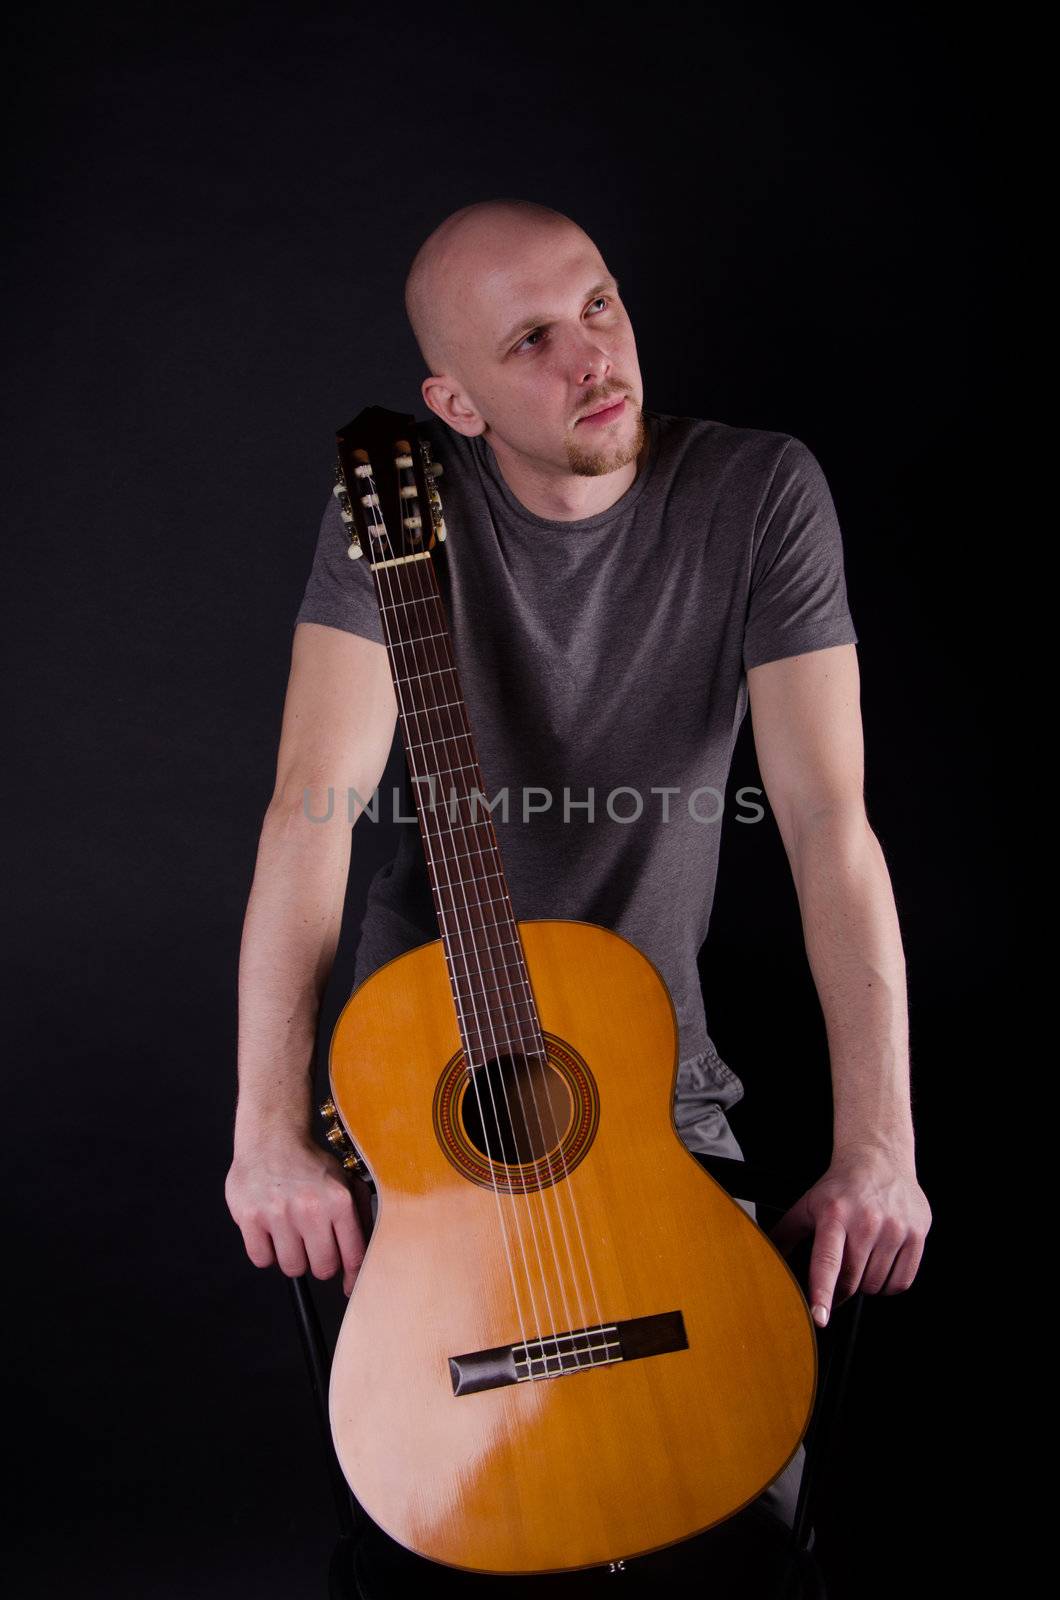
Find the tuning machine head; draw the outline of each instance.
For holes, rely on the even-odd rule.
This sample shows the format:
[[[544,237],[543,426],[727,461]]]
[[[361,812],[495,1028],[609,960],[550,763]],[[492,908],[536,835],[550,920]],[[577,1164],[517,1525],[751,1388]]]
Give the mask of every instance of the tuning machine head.
[[[347,554],[352,559],[360,558],[363,553],[354,521],[354,517],[340,460],[336,465],[336,480],[333,492],[339,503],[340,512],[345,528],[348,544]]]
[[[373,572],[410,561],[426,559],[446,535],[438,486],[443,464],[432,460],[431,445],[412,415],[370,406],[337,431],[338,463],[336,490],[348,536],[350,557],[364,555]],[[379,583],[390,583],[390,577],[379,577]]]
[[[444,471],[444,465],[432,459],[429,441],[421,436],[419,441],[422,460],[429,487],[429,507],[435,539],[439,542],[444,542],[446,538],[446,530],[442,510],[441,498],[436,485],[436,480],[441,477]]]
[[[325,1138],[335,1153],[341,1158],[344,1169],[367,1181],[371,1182],[367,1167],[353,1145],[339,1119],[338,1111],[333,1099],[327,1098],[319,1107],[319,1113],[325,1123]]]

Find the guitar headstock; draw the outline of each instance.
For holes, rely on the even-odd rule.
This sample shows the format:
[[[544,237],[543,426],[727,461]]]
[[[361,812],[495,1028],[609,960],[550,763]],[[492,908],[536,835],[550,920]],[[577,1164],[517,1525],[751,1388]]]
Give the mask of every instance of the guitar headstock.
[[[413,417],[373,405],[337,432],[338,457],[334,490],[346,528],[351,559],[366,555],[371,564],[408,558],[426,553],[446,538],[440,496],[434,480],[442,473],[442,465],[432,461],[429,442],[419,433]]]

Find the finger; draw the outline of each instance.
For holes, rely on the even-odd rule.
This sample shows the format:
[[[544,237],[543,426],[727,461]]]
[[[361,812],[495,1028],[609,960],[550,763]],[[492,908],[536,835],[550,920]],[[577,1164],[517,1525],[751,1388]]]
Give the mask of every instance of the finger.
[[[811,1232],[813,1224],[804,1196],[789,1209],[769,1231],[768,1236],[782,1254],[789,1255],[798,1242]]]
[[[895,1243],[884,1240],[874,1224],[860,1229],[855,1218],[854,1227],[847,1226],[843,1261],[833,1293],[833,1307],[846,1301],[860,1288],[864,1288],[864,1278],[874,1251],[878,1249],[893,1253]]]
[[[847,1240],[846,1229],[836,1217],[820,1222],[815,1234],[808,1275],[812,1319],[821,1327],[826,1326],[832,1307],[834,1292],[843,1263]]]
[[[893,1216],[881,1215],[872,1209],[855,1211],[849,1227],[845,1266],[840,1283],[840,1299],[845,1299],[858,1290],[872,1295],[880,1292],[906,1239],[906,1227]]]
[[[894,1267],[900,1250],[894,1243],[886,1243],[881,1239],[871,1251],[857,1287],[863,1292],[869,1294],[876,1294],[881,1291]]]
[[[304,1275],[309,1268],[302,1236],[290,1220],[285,1217],[275,1219],[271,1226],[272,1243],[278,1265],[285,1275],[292,1277]]]
[[[330,1218],[324,1213],[302,1223],[303,1243],[313,1275],[319,1279],[330,1279],[339,1271],[341,1259]]]
[[[351,1294],[365,1251],[363,1238],[353,1211],[352,1196],[349,1208],[343,1208],[332,1220],[334,1235],[343,1266],[344,1280],[343,1287],[347,1297]]]
[[[249,1223],[241,1228],[248,1257],[256,1267],[266,1268],[275,1264],[275,1255],[270,1234],[266,1228],[259,1223]]]
[[[884,1294],[892,1294],[903,1292],[909,1288],[916,1277],[924,1253],[924,1241],[915,1236],[910,1236],[897,1254],[889,1275],[880,1292]]]

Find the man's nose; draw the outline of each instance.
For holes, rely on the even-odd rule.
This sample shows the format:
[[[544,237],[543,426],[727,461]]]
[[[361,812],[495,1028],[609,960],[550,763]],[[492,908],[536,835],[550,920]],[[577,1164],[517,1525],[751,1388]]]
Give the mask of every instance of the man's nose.
[[[575,353],[573,358],[574,372],[577,381],[582,384],[592,381],[599,381],[609,374],[612,364],[608,354],[591,340],[586,339]]]

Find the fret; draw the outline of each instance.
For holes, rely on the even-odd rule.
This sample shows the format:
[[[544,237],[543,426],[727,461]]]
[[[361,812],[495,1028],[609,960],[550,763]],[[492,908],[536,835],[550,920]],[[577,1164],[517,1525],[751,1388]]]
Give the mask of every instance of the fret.
[[[503,1014],[499,1016],[493,1011],[488,1012],[485,1024],[476,1018],[465,1019],[464,1039],[474,1046],[476,1040],[471,1036],[478,1035],[479,1042],[486,1037],[487,1028],[495,1028],[498,1022],[505,1027],[511,1025],[522,1029],[533,1022],[534,1003],[529,999],[512,999],[506,1003]]]
[[[529,988],[529,982],[525,975],[522,963],[515,965],[504,961],[483,963],[481,972],[476,969],[463,972],[454,969],[450,977],[461,983],[475,982],[481,986],[478,992],[483,997],[493,993],[501,995],[512,992],[515,983],[520,983]],[[484,982],[487,977],[497,977],[501,972],[511,975],[506,980],[506,988]],[[467,958],[460,951],[450,950],[449,956],[452,963],[459,959],[466,962]]]
[[[470,1051],[480,1051],[503,1036],[516,1037],[524,1044],[538,1041],[538,1033],[532,999],[519,1002],[527,1015],[515,1015],[509,1002],[509,1014],[502,1015],[495,1009],[487,1009],[484,1019],[480,1020],[477,1015],[470,1017],[465,1016],[461,1034],[465,1044]]]
[[[469,917],[477,912],[481,913],[481,919],[464,930],[468,932],[486,932],[502,926],[502,922],[514,922],[510,900],[506,893],[503,898],[492,896],[477,896],[472,899],[458,899],[456,889],[449,885],[442,885],[437,892],[438,900],[436,907],[440,915],[455,916],[465,912]],[[486,907],[502,906],[507,914],[503,919],[495,915],[491,918],[485,917]],[[447,905],[442,898],[442,889],[447,890],[455,903]]]
[[[437,669],[432,669],[427,672],[410,674],[400,677],[398,681],[404,684],[408,684],[435,675],[442,675],[446,673],[455,673],[457,669],[454,664]]]
[[[446,832],[451,836],[459,832],[473,832],[475,828],[488,825],[488,819],[484,818],[469,825],[453,823],[451,819],[449,828],[431,837],[442,837]],[[428,816],[434,816],[438,814],[436,809],[427,813]],[[470,796],[457,798],[470,799]]]
[[[412,648],[424,641],[434,639],[449,639],[448,633],[443,631],[417,634],[407,640],[392,640],[388,643],[393,647]]]
[[[401,713],[405,716],[411,715],[420,716],[433,713],[438,710],[454,708],[464,709],[464,703],[461,699],[457,701],[435,704],[414,710],[410,713]],[[454,733],[453,737],[460,736]]]
[[[461,805],[472,805],[474,795],[455,793],[455,785],[450,785],[448,794],[439,792],[439,786],[436,780],[433,793],[428,786],[426,808],[427,818],[438,818],[443,831],[457,831],[468,832],[484,825],[486,819],[477,817],[477,805],[475,813],[469,813],[470,821],[458,822]],[[411,774],[415,781],[430,785],[431,774]],[[458,772],[461,768],[452,768],[450,772]],[[442,775],[434,773],[434,780]]]
[[[484,984],[487,978],[503,973],[506,986],[510,990],[512,980],[527,983],[525,964],[521,958],[515,963],[501,959],[491,959],[490,951],[483,952],[475,946],[473,957],[468,957],[463,948],[464,940],[450,938],[448,954],[454,964],[458,960],[469,969],[462,971],[453,966],[451,976],[462,983],[469,982]],[[499,989],[495,992],[505,992]]]
[[[469,1053],[480,1052],[505,1035],[518,1038],[523,1046],[543,1044],[533,1012],[533,1000],[522,1002],[529,1014],[524,1017],[511,1016],[503,1017],[487,1008],[484,1022],[480,1023],[475,1016],[465,1016],[460,1029],[461,1036]]]
[[[450,882],[454,882],[471,885],[489,878],[503,879],[504,875],[503,870],[499,870],[478,874],[471,878],[459,878],[446,880]],[[474,856],[451,856],[444,858],[447,863],[457,859],[474,860]]]
[[[416,657],[415,652],[421,641],[427,638],[435,638],[439,636],[432,634],[418,636],[404,641],[386,640],[393,664],[401,665],[394,660],[397,649],[412,654],[414,661]],[[441,651],[435,650],[433,653],[436,659],[443,659]],[[455,663],[450,662],[451,670],[456,670]]]
[[[515,919],[512,910],[510,897],[503,873],[489,875],[497,881],[489,887],[495,892],[487,894],[468,893],[467,880],[455,880],[451,883],[442,883],[433,885],[438,898],[436,902],[441,913],[456,919],[465,909],[470,910],[477,906],[497,905],[506,907],[508,916],[514,928]],[[454,904],[448,906],[442,898],[444,892],[453,899]],[[487,927],[499,927],[501,919],[499,915]]]
[[[457,886],[466,887],[475,887],[478,883],[483,882],[487,879],[497,879],[503,881],[505,875],[499,870],[492,872],[484,873],[470,879],[459,877],[455,879],[449,878],[443,883],[439,883],[435,886],[439,889],[447,888],[452,889]]]
[[[453,904],[447,906],[443,900],[438,909],[448,915],[457,915],[463,911],[471,913],[477,910],[482,911],[488,906],[503,906],[510,914],[511,908],[510,897],[505,893],[503,897],[477,895],[473,898],[463,897],[457,900],[458,888],[449,884],[438,886],[437,893],[440,901],[444,890],[453,898]],[[495,917],[492,921],[480,923],[477,928],[468,931],[481,931],[500,926],[500,919]]]
[[[494,991],[494,996],[487,1001],[486,993],[482,993],[467,997],[487,1004],[487,1009],[491,1015],[502,1015],[510,1010],[514,1018],[520,1011],[533,1012],[533,1000],[529,994],[514,989]],[[524,1021],[529,1019],[520,1015],[519,1020]]]
[[[473,861],[485,860],[488,854],[498,860],[498,853],[491,844],[487,845],[475,853],[447,852],[444,859],[448,862],[453,862],[466,860]],[[503,871],[499,871],[495,874],[482,874],[482,876],[503,876]]]
[[[460,998],[456,996],[456,1005],[460,1034],[469,1054],[484,1051],[490,1043],[490,1033],[497,1037],[506,1031],[511,1034],[514,1030],[526,1048],[529,1044],[544,1046],[544,1041],[537,1023],[532,996],[525,1001],[529,1014],[525,1019],[512,1018],[507,1021],[495,1017],[491,1009],[496,1007],[497,1001],[480,998],[477,1010],[474,1005],[465,1004],[462,1012]],[[479,1025],[477,1019],[480,1013],[485,1014],[488,1025],[484,1027]]]
[[[461,794],[455,792],[455,786],[450,786],[451,792],[445,801],[445,810],[456,809],[461,803],[471,803],[474,797],[472,793]],[[456,827],[466,831],[468,824],[456,824],[450,816],[449,821]],[[475,820],[472,826],[481,826],[486,821],[485,817]],[[430,815],[437,814],[442,807],[436,803]],[[427,780],[428,775],[418,775],[421,781]],[[461,767],[449,769],[454,772],[464,769]],[[470,770],[477,770],[477,766],[472,766]],[[434,777],[438,778],[442,774],[436,773]]]
[[[477,880],[494,877],[503,878],[504,874],[497,852],[488,845],[470,854],[445,851],[440,857],[446,868],[451,868],[458,861],[468,861],[476,863],[476,867],[473,871],[471,877],[465,878],[448,873],[451,880],[471,883]],[[477,866],[488,862],[493,863],[493,869],[485,872],[478,872]]]
[[[429,782],[432,778],[437,779],[462,770],[477,770],[478,763],[467,763],[455,767],[451,767],[432,773],[410,773],[414,781]],[[454,795],[452,800],[457,803],[464,800],[470,800],[472,795]]]
[[[412,607],[420,604],[434,606],[438,605],[438,595],[429,593],[423,594],[406,596],[396,601],[380,602],[380,611],[395,611]]]
[[[505,970],[518,970],[491,958],[491,951],[498,950],[498,943],[494,941],[492,936],[501,931],[515,930],[514,919],[507,918],[502,921],[475,925],[466,925],[455,930],[449,925],[445,930],[445,936],[454,947],[454,955],[459,957],[471,969],[464,971],[454,970],[454,975],[462,978],[484,979],[495,965]],[[445,912],[444,916],[453,917],[453,912]],[[461,946],[468,948],[468,954],[464,954]]]
[[[475,883],[486,878],[504,878],[504,872],[499,860],[496,864],[496,872],[477,872],[469,878],[453,878],[450,873],[450,882],[461,883]],[[442,856],[445,866],[452,866],[452,862],[459,861],[496,861],[496,851],[487,852],[483,850],[476,856]]]
[[[487,955],[508,947],[522,949],[518,939],[491,942],[487,951]],[[468,935],[485,930],[479,930],[463,929],[459,931]],[[460,959],[467,959],[460,952],[454,952],[454,956],[460,954]],[[476,955],[481,954],[476,947]]]
[[[441,929],[443,917],[450,920],[445,930],[450,937],[458,939],[462,936],[467,943],[481,936],[488,937],[491,948],[495,948],[492,936],[502,931],[515,931],[515,922],[509,909],[495,918],[490,915],[486,907],[479,908],[477,920],[472,914],[475,908],[455,908],[442,906],[439,910],[439,925]],[[459,920],[463,917],[462,926],[454,929],[451,925],[452,920]]]
[[[437,820],[438,826],[429,836],[435,841],[445,839],[453,843],[457,843],[457,835],[464,834],[470,837],[459,842],[469,842],[474,847],[470,855],[459,854],[460,859],[478,859],[488,854],[496,859],[497,851],[489,833],[483,841],[478,839],[478,829],[488,826],[485,818],[462,822],[454,821],[454,813],[459,814],[459,802],[463,797],[457,797],[455,802],[436,800],[434,807],[427,810],[427,820]],[[458,853],[447,848],[444,852],[447,860],[457,860]]]
[[[398,649],[414,651],[424,642],[433,640],[432,651],[438,659],[453,659],[451,643],[447,635],[438,632],[438,624],[444,620],[431,612],[415,616],[404,616],[392,619],[392,624],[388,627],[384,618],[384,642],[390,651]]]
[[[484,882],[488,879],[496,879],[504,883],[503,868],[495,852],[485,850],[476,855],[464,856],[449,855],[443,851],[427,853],[428,875],[433,886],[459,885],[472,886],[477,882]],[[471,876],[466,876],[460,873],[457,866],[458,861],[473,862]],[[479,872],[478,867],[488,865],[491,870]]]
[[[420,749],[435,745],[444,744],[456,739],[472,740],[471,732],[456,732],[444,738],[428,740],[410,744],[408,749]]]
[[[492,957],[503,948],[518,946],[518,938],[502,940],[493,937],[496,933],[509,932],[516,934],[517,930],[515,919],[510,914],[504,918],[473,924],[466,921],[456,927],[445,930],[451,944],[462,943],[471,947],[474,958],[480,962],[484,969],[492,963]],[[459,913],[466,908],[450,909],[441,912],[445,917],[459,920]],[[467,962],[470,958],[457,949],[453,952]]]
[[[521,1057],[538,1056],[545,1054],[535,1048],[533,1037],[525,1032],[510,1028],[497,1030],[492,1036],[488,1033],[483,1037],[469,1038],[466,1032],[462,1034],[465,1051],[473,1066],[483,1065],[492,1058],[504,1054],[517,1055]],[[517,1089],[509,1088],[507,1105],[519,1109],[520,1103]],[[531,1092],[524,1091],[523,1109],[531,1113],[535,1104]],[[498,1111],[504,1112],[506,1105],[502,1092],[496,1096]],[[547,1125],[550,1114],[547,1102],[544,1106],[544,1119]]]
[[[491,1009],[499,1003],[494,999],[488,999],[484,996],[476,997],[474,1001],[463,1000],[457,995],[455,1001],[461,1036],[470,1052],[481,1049],[485,1037],[476,1020],[480,1013],[492,1015]],[[543,1040],[537,1023],[533,998],[529,996],[524,1003],[531,1014],[524,1020],[512,1022],[511,1026],[517,1028],[522,1035],[529,1035],[535,1045],[539,1040],[543,1047]],[[477,1037],[470,1037],[473,1031]]]
[[[514,989],[510,991],[496,991],[501,998],[496,1003],[500,1011],[507,1010],[517,1011],[521,1009],[531,1012],[533,1011],[533,1002],[531,996],[516,993]],[[484,1000],[486,996],[479,994],[476,998]]]
[[[426,717],[430,718],[435,711],[449,710],[456,706],[464,709],[462,701],[446,702],[437,702],[430,700],[418,701],[409,679],[395,679],[396,686],[409,691],[404,697],[405,708],[402,714],[406,719]],[[456,738],[464,736],[468,733],[464,728],[459,727],[452,730],[448,737]],[[436,730],[444,740],[446,736],[436,725]],[[453,684],[452,690],[459,693],[459,684]],[[448,687],[442,692],[451,692]],[[412,731],[420,732],[418,728]]]
[[[422,644],[433,640],[432,652],[436,659],[452,659],[451,643],[447,641],[447,636],[438,632],[435,625],[440,619],[433,616],[424,616],[414,619],[398,618],[396,628],[384,630],[384,643],[391,653],[397,650],[414,651]],[[397,631],[409,623],[403,636]]]

